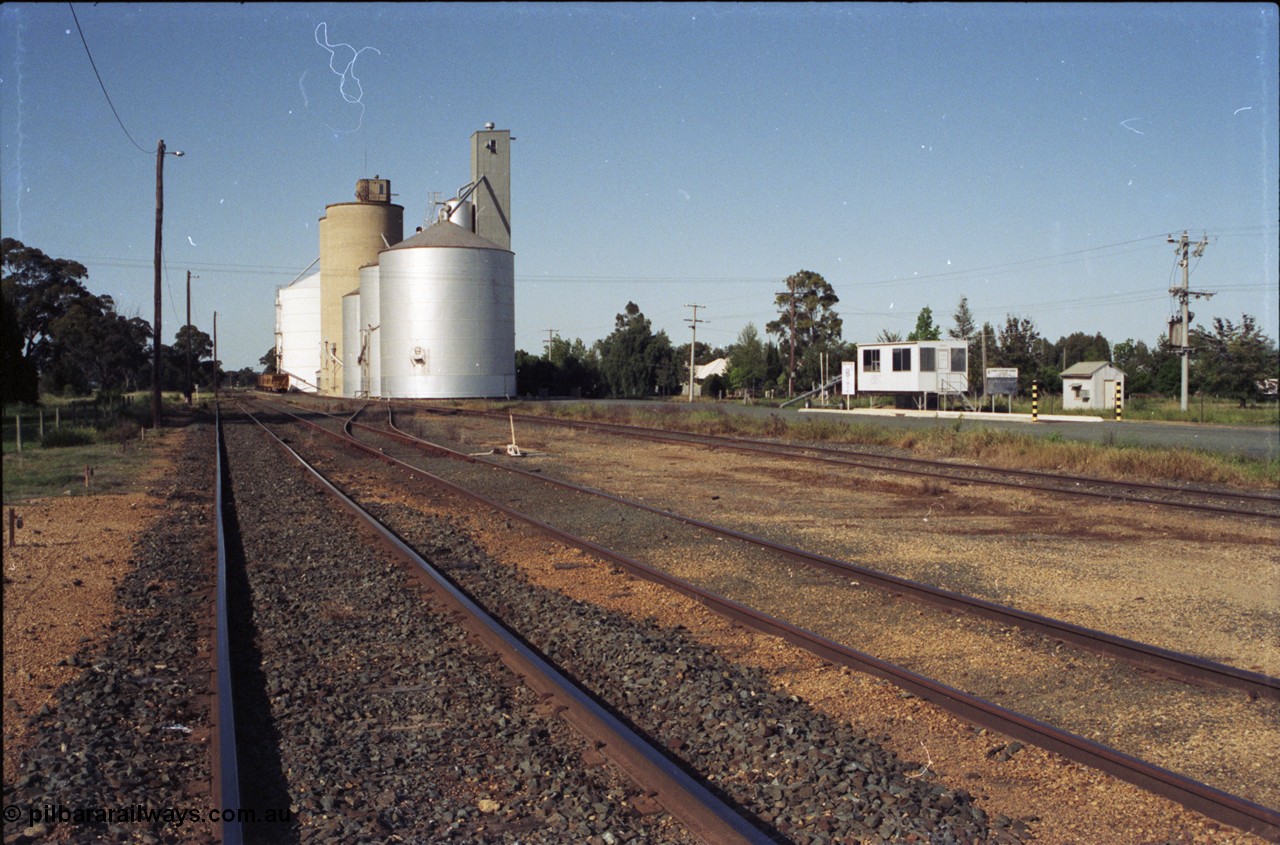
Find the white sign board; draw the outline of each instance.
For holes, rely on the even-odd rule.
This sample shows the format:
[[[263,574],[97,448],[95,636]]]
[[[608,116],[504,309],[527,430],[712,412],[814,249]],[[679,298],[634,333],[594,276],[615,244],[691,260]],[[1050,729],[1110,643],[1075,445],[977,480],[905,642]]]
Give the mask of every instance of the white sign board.
[[[1018,391],[1018,368],[986,368],[985,373],[984,393],[989,396],[1000,395],[1015,395]]]
[[[841,363],[841,391],[842,395],[856,395],[856,361],[845,361]]]

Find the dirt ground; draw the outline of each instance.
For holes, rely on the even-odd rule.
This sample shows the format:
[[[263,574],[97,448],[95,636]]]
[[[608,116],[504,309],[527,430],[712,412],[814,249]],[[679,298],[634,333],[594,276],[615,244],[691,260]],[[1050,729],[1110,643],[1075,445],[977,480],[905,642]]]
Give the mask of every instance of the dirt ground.
[[[25,716],[52,702],[55,689],[81,671],[67,661],[83,648],[92,654],[107,635],[109,622],[116,616],[116,588],[129,570],[132,545],[159,513],[164,501],[152,490],[172,467],[172,458],[188,435],[186,429],[175,429],[148,443],[155,460],[131,492],[108,495],[66,495],[3,505],[3,613],[4,781],[11,784],[26,740]],[[22,520],[10,546],[9,508]]]

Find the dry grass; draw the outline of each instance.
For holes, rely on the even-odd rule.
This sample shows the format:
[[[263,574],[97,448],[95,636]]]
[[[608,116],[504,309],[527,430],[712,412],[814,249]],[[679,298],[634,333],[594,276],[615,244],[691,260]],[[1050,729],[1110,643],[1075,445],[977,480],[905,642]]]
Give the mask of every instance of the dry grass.
[[[905,431],[864,423],[812,418],[792,422],[774,414],[763,416],[730,414],[718,408],[696,407],[690,411],[669,403],[647,406],[587,404],[520,405],[519,412],[563,418],[639,425],[713,435],[731,435],[879,447],[931,458],[944,458],[998,466],[1040,470],[1116,479],[1216,484],[1247,488],[1280,489],[1280,461],[1268,461],[1182,449],[1158,449],[1111,443],[1099,444],[1065,440],[1055,435],[1041,437],[995,430],[961,431],[958,426],[939,426],[930,430]],[[502,403],[500,410],[516,410],[515,404]]]

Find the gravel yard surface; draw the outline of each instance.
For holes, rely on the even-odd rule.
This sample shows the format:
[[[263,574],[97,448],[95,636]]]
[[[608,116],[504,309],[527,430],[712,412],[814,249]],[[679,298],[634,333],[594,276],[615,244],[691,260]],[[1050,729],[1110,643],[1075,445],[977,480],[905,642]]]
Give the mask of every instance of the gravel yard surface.
[[[596,694],[775,831],[779,841],[802,843],[837,842],[1018,842],[1016,833],[991,826],[966,790],[935,781],[923,763],[903,760],[857,729],[819,713],[785,690],[774,689],[755,671],[734,664],[677,631],[602,610],[594,604],[528,585],[508,567],[492,560],[450,522],[432,518],[415,499],[401,494],[388,499],[384,478],[365,461],[329,455],[319,463],[358,490],[371,509],[488,606],[499,609],[505,622],[583,682]],[[310,439],[304,434],[293,439],[299,443]]]
[[[1264,526],[1141,509],[1068,505],[872,476],[847,479],[723,454],[646,445],[638,450],[548,429],[520,433],[521,446],[538,454],[520,463],[625,495],[910,577],[1276,675],[1277,530]],[[208,501],[212,485],[212,439],[198,426],[161,437],[171,461],[151,486],[101,502],[89,497],[25,504],[19,548],[5,553],[5,804],[208,805],[207,693]],[[1039,843],[1254,843],[1258,841],[1058,757],[970,727],[880,681],[828,666],[788,645],[717,620],[694,604],[449,497],[408,493],[382,466],[367,465],[347,479],[377,508],[468,580],[502,568],[552,592],[547,611],[581,632],[632,625],[644,643],[664,641],[686,675],[700,675],[716,659],[734,676],[725,693],[755,695],[761,712],[782,726],[796,708],[841,730],[839,745],[869,751],[890,766],[907,807],[945,797],[982,823],[963,838],[920,841],[1033,841]],[[341,576],[322,567],[308,576],[321,603],[295,607],[283,588],[301,570],[264,565],[257,601],[279,619],[308,625],[308,635],[277,635],[257,672],[278,732],[301,735],[301,746],[348,749],[347,759],[305,754],[279,768],[295,821],[285,841],[387,841],[388,828],[415,832],[404,841],[608,841],[589,819],[542,792],[499,800],[528,786],[520,772],[495,768],[511,748],[567,761],[555,789],[585,778],[603,784],[608,819],[616,820],[630,793],[598,766],[583,768],[565,728],[537,713],[514,717],[459,752],[438,723],[458,709],[429,704],[429,687],[442,677],[452,692],[495,667],[465,668],[469,642],[415,655],[387,646],[386,629],[403,629],[401,639],[428,639],[398,593],[358,599],[347,586],[383,591],[394,573],[370,562],[369,569]],[[1079,712],[1085,724],[1154,724],[1153,741],[1199,752],[1213,778],[1253,778],[1263,792],[1276,789],[1275,712],[1246,700],[1210,719],[1196,707],[1130,703],[1116,715]],[[775,765],[723,772],[724,783],[749,790],[792,841],[840,841],[806,812],[778,769],[810,765],[784,730],[756,739],[783,743]],[[654,730],[681,720],[668,693],[641,679],[641,649],[581,650],[558,628],[546,646],[640,699],[651,694]],[[134,824],[30,830],[26,822],[5,825],[5,841],[209,842],[212,827]],[[890,611],[879,598],[795,569],[782,596],[836,621]],[[400,800],[406,753],[418,753],[429,737],[457,760],[428,828],[418,806]],[[611,529],[600,512],[598,531],[669,555],[687,543],[673,532],[633,522]],[[680,841],[681,834],[660,816],[606,829],[615,841]],[[964,624],[940,637],[922,633],[931,622],[909,607],[897,612],[904,631],[877,641],[964,640]],[[506,446],[505,426],[471,434],[449,420],[447,430],[467,452]],[[1089,661],[1070,655],[1066,679],[1044,675],[1040,698],[1062,698]],[[338,632],[366,606],[391,620],[352,638]],[[519,690],[502,684],[471,702],[509,712]],[[273,513],[297,494],[267,484],[259,492]],[[1006,670],[990,679],[1015,696],[1037,697]],[[751,732],[748,718],[733,715],[705,729]],[[734,561],[724,549],[690,546],[692,559]],[[358,700],[354,685],[361,678],[377,677],[380,693]],[[332,671],[323,683],[301,680],[302,668]],[[262,463],[240,484],[247,492],[263,481]],[[887,836],[899,817],[881,812]],[[708,751],[684,738],[690,755]]]
[[[1026,607],[1018,596],[1047,594],[1028,609],[1222,659],[1225,650],[1244,666],[1265,671],[1274,664],[1275,563],[1274,528],[1142,509],[1117,525],[1115,508],[1018,500],[1018,495],[965,490],[946,496],[919,483],[887,479],[836,479],[800,468],[701,450],[696,452],[646,444],[635,449],[581,434],[538,429],[520,432],[521,447],[534,454],[519,466],[567,477],[620,494],[947,587]],[[926,673],[1107,742],[1274,807],[1277,802],[1276,706],[1238,696],[1182,690],[1175,700],[1153,693],[1143,677],[1131,672],[1129,681],[1095,681],[1093,657],[1039,647],[1048,668],[1033,674],[995,654],[955,658],[969,624],[958,620],[942,634],[930,634],[925,612],[905,605],[893,626],[857,627],[883,599],[849,590],[833,601],[831,578],[796,571],[785,587],[753,598],[748,602],[796,620],[829,635],[879,654],[878,648],[905,649]],[[665,567],[703,582],[731,593],[758,567],[716,567],[724,543],[704,540],[697,554],[672,556],[677,530],[649,523],[637,513],[607,518],[608,508],[591,507],[598,520],[577,512],[564,518],[597,523],[595,535],[606,543],[627,540],[644,560],[681,558]],[[422,421],[424,432],[474,453],[509,441],[509,430],[499,425],[483,430],[459,419]],[[1244,583],[1225,577],[1205,578],[1203,563],[1171,561],[1161,534],[1201,539]],[[501,487],[544,516],[564,492],[537,498],[512,481],[491,481],[494,493]],[[982,543],[963,551],[971,561],[950,579],[937,577],[939,560],[952,559],[956,542]],[[1132,611],[1112,611],[1127,589],[1147,593]],[[433,460],[431,469],[450,476],[463,470]],[[997,527],[1002,515],[1013,516],[1021,532]],[[1031,639],[1010,630],[1000,636],[1012,641]],[[1062,612],[1061,603],[1080,610],[1078,615]],[[1219,647],[1193,647],[1208,640]]]
[[[213,826],[198,816],[210,810],[208,737],[209,591],[213,571],[212,490],[212,437],[208,425],[169,431],[147,448],[156,449],[155,471],[138,484],[143,492],[105,497],[77,497],[24,504],[19,546],[5,554],[5,805],[21,811],[12,821],[6,813],[5,843],[76,842],[212,843]]]

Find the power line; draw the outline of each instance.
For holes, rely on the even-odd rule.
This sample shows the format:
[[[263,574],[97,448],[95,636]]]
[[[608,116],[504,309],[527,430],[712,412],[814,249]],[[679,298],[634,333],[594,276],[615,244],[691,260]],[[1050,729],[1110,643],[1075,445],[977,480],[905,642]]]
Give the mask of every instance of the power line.
[[[93,70],[105,97],[122,130],[137,149],[147,155],[151,152],[138,144],[133,138],[123,123],[107,91],[99,73],[76,15],[72,4],[68,3],[69,8]]]
[[[777,284],[777,277],[683,277],[578,275],[528,276],[517,276],[516,281],[525,284],[571,284],[580,282],[642,284]],[[1167,233],[1159,235],[1008,263],[922,276],[894,278],[868,282],[854,281],[847,283],[862,288],[940,279],[1015,268],[1022,265],[1086,255],[1090,253],[1157,240],[1163,246]],[[193,270],[209,272],[237,273],[249,275],[272,275],[288,273],[300,278],[295,266],[286,267],[275,265],[218,263],[192,264]],[[126,267],[146,265],[145,260],[106,256],[81,256],[75,259],[83,263],[91,262],[104,266]],[[1243,227],[1216,235],[1216,237],[1249,237],[1275,233],[1273,227],[1256,227]],[[708,301],[723,302],[736,301],[741,296]],[[1258,229],[1244,232],[1243,228]],[[1176,259],[1171,267],[1177,269]]]

